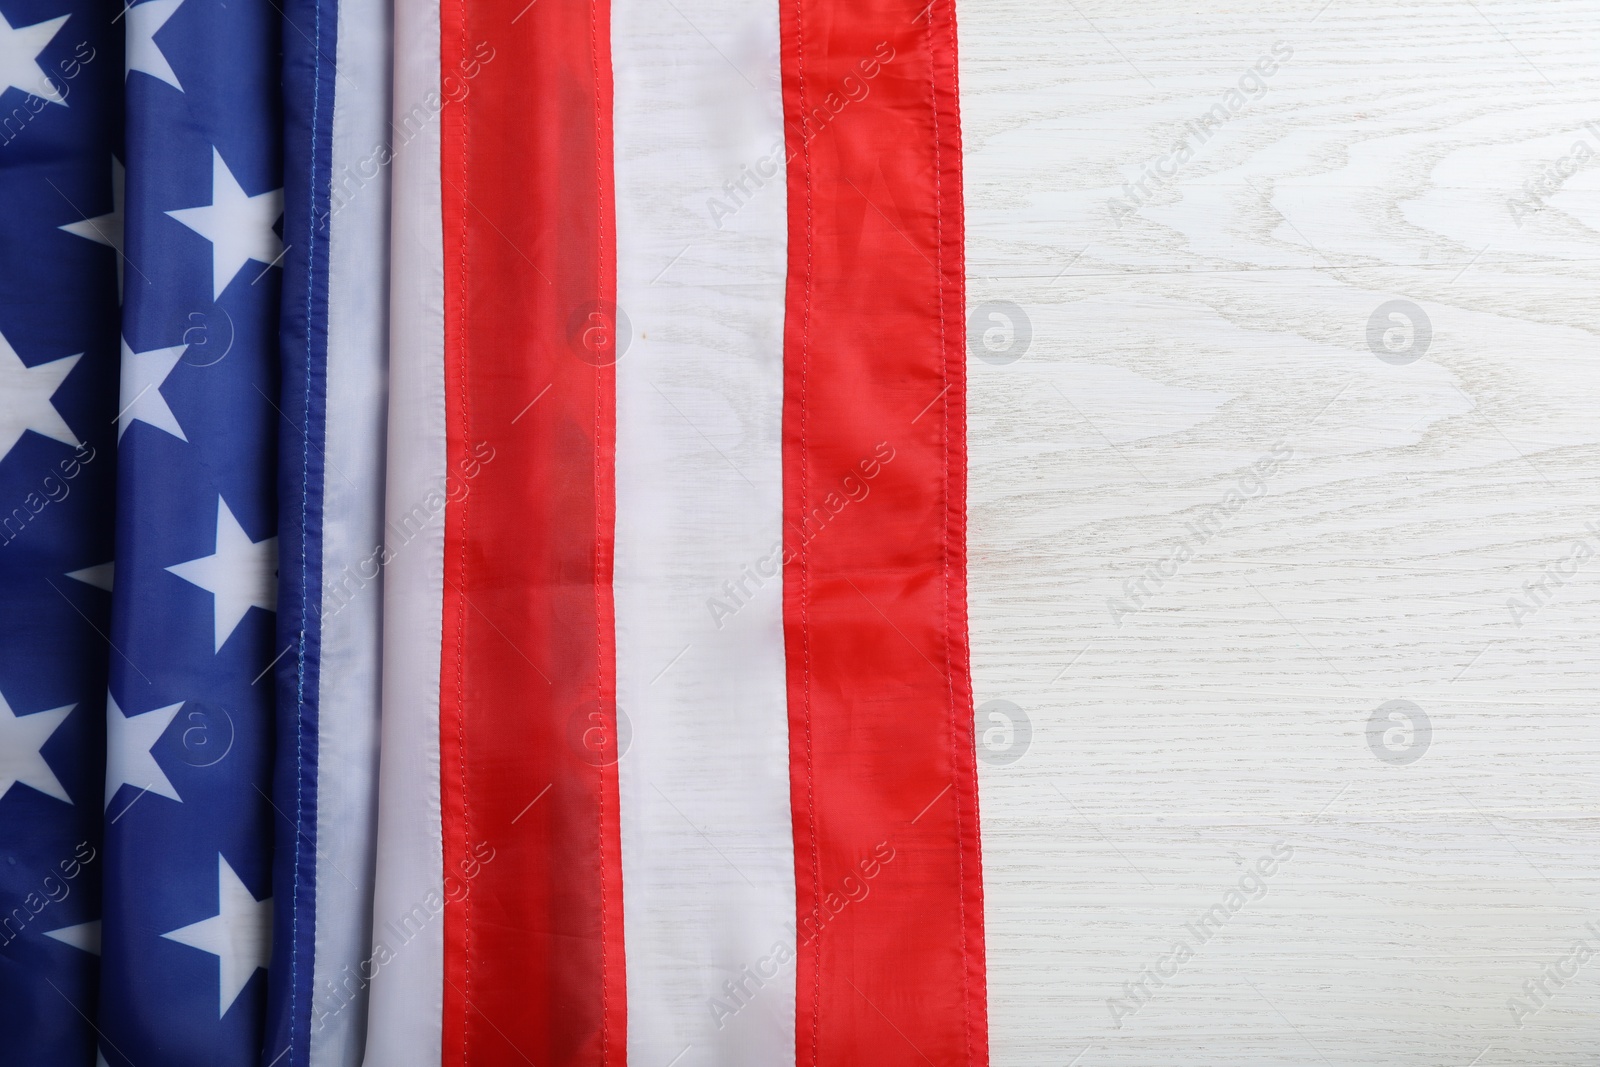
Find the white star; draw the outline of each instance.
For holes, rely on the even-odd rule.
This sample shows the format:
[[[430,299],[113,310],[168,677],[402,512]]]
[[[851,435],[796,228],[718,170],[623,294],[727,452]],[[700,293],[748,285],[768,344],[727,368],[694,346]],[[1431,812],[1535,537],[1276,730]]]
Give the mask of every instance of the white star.
[[[118,421],[118,441],[134,421],[143,421],[182,440],[188,440],[160,389],[188,346],[182,345],[135,353],[124,338],[121,347],[120,402],[122,406]]]
[[[71,572],[67,572],[65,576],[108,592],[113,591],[114,571],[114,561],[82,569]]]
[[[217,150],[213,149],[212,201],[211,205],[167,211],[168,215],[213,243],[214,300],[219,298],[239,271],[251,259],[273,266],[283,251],[281,240],[272,228],[283,211],[283,189],[250,196],[244,192]]]
[[[125,76],[134,71],[141,71],[183,91],[174,71],[153,38],[177,10],[184,0],[148,0],[126,9],[127,27],[125,33]]]
[[[11,86],[53,103],[66,106],[66,99],[46,75],[36,59],[70,17],[65,15],[29,26],[13,28],[4,16],[0,14],[0,92]]]
[[[94,955],[101,955],[102,933],[102,925],[100,919],[86,923],[45,931],[45,935],[62,943]]]
[[[57,228],[72,234],[113,248],[117,254],[116,261],[120,302],[123,287],[124,265],[124,219],[125,169],[122,163],[113,156],[112,161],[112,191],[113,207],[110,213],[62,225]]]
[[[107,809],[121,785],[129,784],[141,793],[151,792],[182,803],[181,797],[154,757],[152,749],[166,730],[181,707],[182,702],[134,716],[125,716],[114,698],[108,694],[107,707],[107,764],[105,802]]]
[[[217,956],[219,973],[219,1018],[225,1015],[256,969],[269,967],[271,953],[272,899],[257,901],[219,852],[218,859],[218,912],[215,916],[167,933],[164,937]]]
[[[4,336],[0,334],[0,458],[4,458],[29,429],[75,447],[80,443],[50,400],[80,358],[82,353],[27,367]]]
[[[5,796],[14,784],[21,783],[67,803],[72,801],[42,755],[42,747],[76,705],[70,705],[23,716],[17,716],[0,693],[0,797]]]
[[[251,606],[275,612],[277,557],[277,537],[270,537],[258,542],[252,542],[219,494],[214,554],[167,567],[169,571],[214,595],[215,651],[219,651]]]

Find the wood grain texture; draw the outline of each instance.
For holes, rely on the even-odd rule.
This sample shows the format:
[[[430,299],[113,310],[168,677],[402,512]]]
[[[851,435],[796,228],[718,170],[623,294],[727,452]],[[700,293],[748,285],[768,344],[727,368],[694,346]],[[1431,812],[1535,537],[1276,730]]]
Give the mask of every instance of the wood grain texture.
[[[978,704],[1003,698],[1029,716],[1031,744],[1007,765],[1002,730],[981,770],[994,1064],[1115,1065],[1579,1065],[1600,1055],[1600,956],[1536,1000],[1523,987],[1600,930],[1600,532],[1600,351],[1600,127],[1600,15],[1593,0],[1490,0],[1177,3],[1173,0],[961,0],[960,12],[971,310],[999,348],[1010,339],[990,302],[1013,302],[1032,325],[1026,355],[1006,365],[971,359],[971,605]],[[1107,1006],[1154,964],[1278,842],[1293,855],[1134,1012]],[[1293,51],[1206,140],[1120,219],[1110,206],[1279,44]],[[1374,354],[1368,319],[1390,300],[1412,301],[1432,326],[1422,358],[1398,366]],[[1368,738],[1375,708],[1411,700],[1431,722],[1431,743],[1413,763],[1380,760]],[[1403,752],[1419,735],[1398,731],[1376,749]],[[1528,592],[1557,561],[1569,573]]]

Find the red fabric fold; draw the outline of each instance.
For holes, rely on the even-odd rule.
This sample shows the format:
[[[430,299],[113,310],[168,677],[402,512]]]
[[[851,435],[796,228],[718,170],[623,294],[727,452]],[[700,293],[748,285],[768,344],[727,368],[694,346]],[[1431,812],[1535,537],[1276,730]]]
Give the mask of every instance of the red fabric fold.
[[[966,606],[964,300],[961,164],[953,3],[948,0],[782,0],[784,96],[789,156],[789,272],[785,350],[785,614],[799,943],[796,1054],[801,1065],[986,1064],[987,1052],[982,889]]]

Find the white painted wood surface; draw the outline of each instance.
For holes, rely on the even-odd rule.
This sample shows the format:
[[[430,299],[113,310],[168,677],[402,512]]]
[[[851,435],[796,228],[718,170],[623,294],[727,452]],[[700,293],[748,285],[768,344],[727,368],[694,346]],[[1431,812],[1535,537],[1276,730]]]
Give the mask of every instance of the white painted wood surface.
[[[1027,354],[1006,366],[971,360],[971,593],[977,701],[1011,700],[1028,715],[1033,737],[1021,759],[981,766],[993,1062],[1005,1065],[1368,1065],[1571,1065],[1600,1063],[1600,956],[1536,1001],[1523,987],[1600,930],[1600,554],[1600,405],[1600,157],[1568,175],[1576,142],[1599,155],[1600,7],[1596,0],[1295,0],[960,0],[970,302],[1001,347],[1009,336],[985,303],[1013,301],[1032,323]],[[1108,204],[1278,42],[1292,49],[1265,85],[1120,225]],[[1278,841],[1293,851],[1253,898],[1116,1027],[1108,1002],[1155,963]],[[1426,354],[1407,365],[1382,361],[1369,346],[1368,317],[1390,300],[1414,301],[1432,325]],[[1379,760],[1367,738],[1371,713],[1389,700],[1411,700],[1431,721],[1431,745],[1412,763]],[[1293,452],[1184,562],[1169,564],[1187,529],[1277,447]],[[1107,602],[1156,563],[1174,574],[1144,579],[1144,606],[1115,620]],[[1559,560],[1573,572],[1535,604],[1523,589]],[[1401,751],[1418,736],[1395,729],[1376,743]],[[1510,998],[1536,1009],[1517,1026]],[[1544,181],[1537,212],[1523,184]]]

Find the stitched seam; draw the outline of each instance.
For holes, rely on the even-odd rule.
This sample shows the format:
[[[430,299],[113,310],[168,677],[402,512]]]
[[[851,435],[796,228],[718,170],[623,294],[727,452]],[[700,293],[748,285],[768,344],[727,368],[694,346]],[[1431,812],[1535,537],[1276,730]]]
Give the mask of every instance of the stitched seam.
[[[601,542],[600,515],[601,391],[603,387],[604,367],[597,367],[593,401],[594,418],[593,435],[594,460],[592,465],[595,518],[595,542],[593,558],[593,592],[595,613],[597,701],[603,718],[606,709],[604,675],[605,668],[604,643],[601,627]],[[598,769],[598,798],[597,853],[599,874],[601,943],[600,947],[602,1016],[601,1023],[601,1063],[608,1063],[610,1014],[608,962],[610,953],[606,863],[606,770],[603,760]],[[605,264],[604,241],[605,205],[602,155],[600,81],[598,54],[599,37],[597,0],[590,4],[591,26],[591,61],[593,85],[596,182],[596,231],[597,243],[596,300],[600,299],[604,289],[603,273]],[[615,347],[615,319],[613,315],[611,338]],[[612,736],[617,737],[613,704]]]
[[[934,12],[940,6],[936,3],[929,10],[926,39],[929,59],[929,83],[934,135],[934,153],[936,245],[936,288],[938,296],[941,378],[944,388],[941,392],[941,428],[942,506],[943,638],[949,714],[949,730],[953,772],[959,773],[960,761],[957,747],[956,704],[951,636],[950,593],[951,552],[950,540],[950,444],[949,355],[946,336],[945,279],[943,252],[943,225],[944,205],[942,189],[941,129],[934,49]],[[958,868],[958,918],[962,963],[963,1023],[967,1063],[972,1063],[970,965],[966,911],[966,877],[964,867],[965,838],[962,811],[962,788],[953,790]]]
[[[302,453],[302,494],[300,514],[301,582],[301,623],[298,636],[296,702],[296,813],[290,907],[291,925],[288,1057],[291,1065],[296,1061],[294,1050],[299,1025],[297,1012],[299,984],[298,965],[300,903],[299,892],[303,850],[300,833],[303,822],[304,790],[304,736],[306,685],[306,634],[308,622],[309,584],[308,557],[310,422],[308,417]],[[312,176],[308,199],[308,235],[304,357],[305,373],[304,398],[305,411],[309,416],[312,385],[312,313],[316,259],[316,236],[317,158],[320,106],[320,73],[322,53],[322,2],[315,0],[313,39],[313,98],[310,128],[310,172]]]
[[[463,446],[470,435],[467,382],[468,342],[467,306],[468,298],[468,233],[466,205],[469,201],[470,171],[468,164],[471,108],[463,105],[461,112],[460,178],[462,183],[460,216],[459,277],[460,293],[457,300],[458,336],[458,360],[457,371]],[[469,521],[469,504],[466,496],[460,501],[461,523],[458,560],[459,586],[457,593],[456,685],[457,691],[458,760],[461,788],[461,804],[464,848],[471,836],[465,731],[466,701],[464,682],[464,635],[467,591],[466,568]],[[463,1008],[470,1006],[470,980],[471,910],[470,889],[462,895],[463,977]],[[459,43],[463,56],[469,36],[470,6],[463,0],[457,0]],[[462,1066],[467,1067],[471,1062],[468,1051],[470,1033],[469,1012],[464,1009],[461,1016]]]
[[[805,46],[804,12],[806,0],[796,0],[797,77],[801,116],[802,160],[806,194],[806,264],[803,286],[802,334],[800,357],[800,482],[799,499],[803,517],[807,510],[809,475],[807,403],[809,384],[808,370],[814,247],[813,189],[808,110],[806,104],[804,64]],[[813,750],[811,720],[811,648],[809,618],[810,587],[809,542],[803,535],[804,521],[802,516],[799,560],[802,663],[801,714],[804,728],[808,834],[812,869],[811,897],[817,899],[820,877],[815,802]],[[812,1066],[817,1067],[820,1055],[820,981],[822,942],[818,938],[812,969]]]

